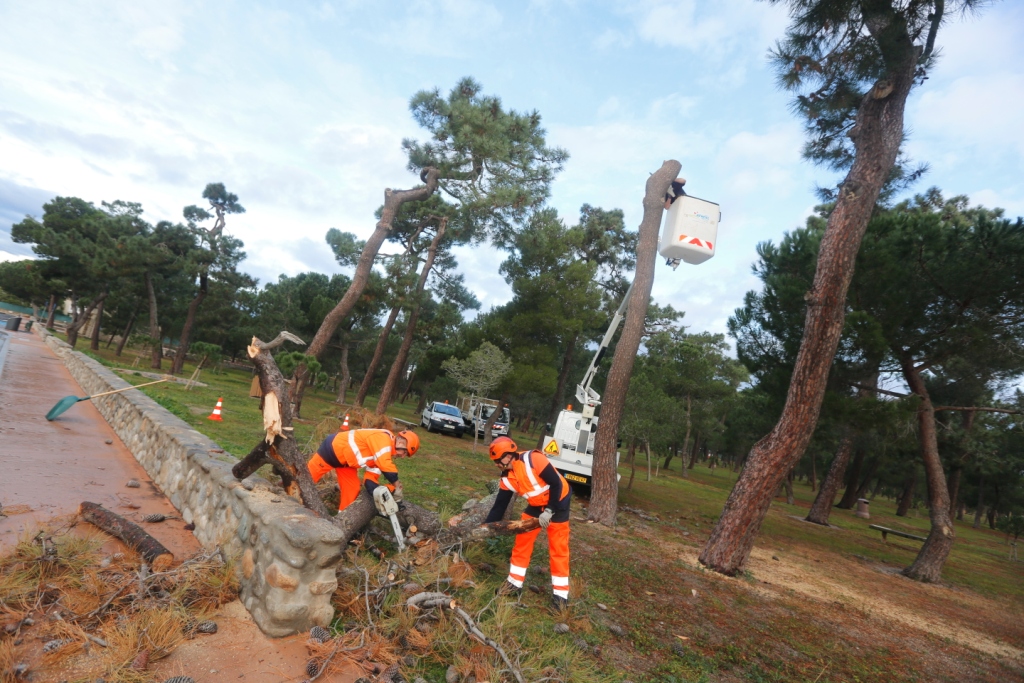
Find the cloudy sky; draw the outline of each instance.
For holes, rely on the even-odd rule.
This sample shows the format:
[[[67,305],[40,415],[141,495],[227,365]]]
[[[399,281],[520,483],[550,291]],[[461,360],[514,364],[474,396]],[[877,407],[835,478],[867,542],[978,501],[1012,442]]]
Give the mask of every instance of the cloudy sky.
[[[264,282],[305,270],[338,271],[323,237],[331,226],[367,236],[385,187],[408,188],[417,181],[406,169],[399,141],[422,135],[408,114],[408,99],[418,90],[437,87],[446,92],[461,76],[473,76],[512,109],[540,111],[552,143],[566,148],[572,157],[553,187],[552,204],[572,223],[583,203],[624,210],[630,226],[639,224],[644,181],[666,158],[680,159],[690,194],[721,203],[723,215],[716,258],[702,265],[657,270],[654,298],[686,311],[691,330],[724,331],[726,319],[756,283],[749,273],[757,245],[801,224],[815,203],[813,186],[834,184],[835,177],[800,160],[802,132],[766,63],[766,51],[788,23],[784,8],[750,0],[643,2],[408,0],[401,2],[0,2],[0,24],[8,28],[0,45],[0,259],[25,256],[30,250],[10,241],[10,226],[57,194],[97,201],[120,199],[142,202],[150,220],[180,219],[182,206],[200,202],[205,183],[219,181],[238,194],[248,213],[229,218],[228,230],[246,243],[245,269]],[[996,2],[981,15],[947,26],[940,35],[942,62],[925,85],[914,92],[908,107],[909,153],[932,168],[918,190],[931,185],[1024,215],[1024,130],[1020,113],[1024,98],[1024,2]],[[486,307],[508,300],[511,291],[496,272],[503,255],[486,248],[459,254],[467,282]]]

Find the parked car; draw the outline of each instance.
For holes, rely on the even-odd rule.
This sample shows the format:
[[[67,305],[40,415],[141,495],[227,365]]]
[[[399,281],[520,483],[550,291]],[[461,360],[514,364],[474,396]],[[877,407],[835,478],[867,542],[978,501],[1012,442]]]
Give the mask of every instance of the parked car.
[[[509,434],[510,414],[509,408],[505,407],[496,420],[492,427],[492,438],[496,438],[500,436],[506,436]],[[483,406],[480,417],[476,420],[471,420],[471,422],[477,422],[477,436],[483,437],[486,424],[488,420],[497,408],[489,406]],[[469,427],[470,431],[473,428]]]
[[[421,415],[421,425],[429,432],[438,432],[452,434],[460,438],[465,434],[467,428],[462,418],[461,412],[454,406],[441,402],[432,402],[423,411]]]

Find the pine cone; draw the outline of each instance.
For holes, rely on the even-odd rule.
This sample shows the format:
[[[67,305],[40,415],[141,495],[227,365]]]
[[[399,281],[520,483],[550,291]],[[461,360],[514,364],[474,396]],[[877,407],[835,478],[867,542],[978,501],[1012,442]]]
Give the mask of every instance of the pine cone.
[[[207,634],[215,634],[218,629],[216,622],[212,621],[204,621],[199,623],[196,627],[196,631],[200,633]]]
[[[46,642],[42,648],[44,653],[51,653],[56,651],[73,641],[65,639],[54,639]]]
[[[164,681],[164,683],[195,683],[194,679],[190,677],[186,676],[175,676]]]
[[[310,639],[318,643],[324,643],[331,639],[331,634],[329,630],[320,626],[313,626],[309,632]]]
[[[399,664],[395,663],[386,668],[380,676],[378,680],[382,683],[392,683],[395,679],[399,677]]]
[[[140,488],[141,484],[137,480],[131,479],[125,484],[126,487],[131,488]]]
[[[164,515],[159,513],[154,513],[146,515],[142,518],[142,521],[148,523],[157,523],[165,521],[168,518]]]
[[[310,659],[306,665],[305,671],[310,678],[315,677],[319,673],[320,667],[319,663],[314,659]]]

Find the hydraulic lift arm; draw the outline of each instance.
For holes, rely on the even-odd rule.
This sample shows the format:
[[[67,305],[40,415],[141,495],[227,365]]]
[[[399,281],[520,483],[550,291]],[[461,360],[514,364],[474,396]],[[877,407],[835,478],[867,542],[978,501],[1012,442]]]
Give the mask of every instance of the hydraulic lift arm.
[[[631,283],[623,299],[615,313],[590,365],[587,370],[581,383],[577,385],[576,398],[580,402],[585,414],[590,412],[589,418],[593,416],[592,408],[600,404],[601,396],[591,387],[601,360],[611,342],[621,323],[630,300],[634,285]],[[591,407],[591,411],[587,411],[587,407]]]

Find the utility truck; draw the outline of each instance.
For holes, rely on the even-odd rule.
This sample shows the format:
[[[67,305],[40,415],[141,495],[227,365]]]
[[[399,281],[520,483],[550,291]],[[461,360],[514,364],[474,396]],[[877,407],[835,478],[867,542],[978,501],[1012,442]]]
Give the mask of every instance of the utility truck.
[[[467,432],[475,427],[478,436],[483,438],[486,424],[495,410],[499,410],[499,401],[491,399],[473,396],[461,396],[457,397],[456,406],[462,413]],[[510,427],[510,412],[508,406],[500,408],[501,412],[496,419],[492,429],[492,438],[504,435],[508,435]]]
[[[585,486],[591,484],[595,436],[600,421],[596,411],[601,402],[601,396],[591,387],[600,363],[621,323],[630,301],[633,288],[631,284],[610,323],[581,382],[576,389],[575,396],[580,405],[580,411],[574,411],[571,404],[558,415],[550,436],[545,436],[543,450],[552,464],[570,483]],[[718,204],[686,195],[682,190],[681,184],[674,184],[675,197],[665,215],[658,252],[675,271],[682,261],[696,266],[714,256],[721,213]]]

